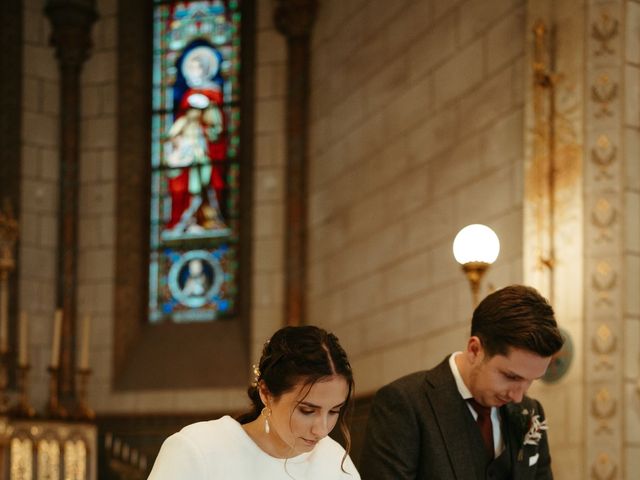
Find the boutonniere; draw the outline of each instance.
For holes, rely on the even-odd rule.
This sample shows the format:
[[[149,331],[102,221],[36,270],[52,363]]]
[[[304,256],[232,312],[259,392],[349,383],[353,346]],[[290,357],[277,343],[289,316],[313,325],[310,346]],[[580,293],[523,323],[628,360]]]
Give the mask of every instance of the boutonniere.
[[[533,409],[530,411],[526,408],[521,411],[523,421],[523,425],[527,430],[524,436],[523,442],[518,455],[518,460],[522,460],[523,456],[523,448],[527,445],[538,445],[542,437],[544,431],[548,429],[546,419],[540,421],[540,415],[536,413]]]

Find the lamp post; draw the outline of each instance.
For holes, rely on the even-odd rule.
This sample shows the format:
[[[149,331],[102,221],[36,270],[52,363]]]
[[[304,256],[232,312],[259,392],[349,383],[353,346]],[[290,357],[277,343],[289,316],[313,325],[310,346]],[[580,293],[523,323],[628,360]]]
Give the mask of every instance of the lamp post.
[[[453,243],[453,253],[457,262],[460,263],[469,281],[472,294],[474,309],[478,302],[481,279],[492,263],[494,263],[498,256],[500,248],[499,240],[493,229],[481,224],[471,224],[460,230],[456,236]]]

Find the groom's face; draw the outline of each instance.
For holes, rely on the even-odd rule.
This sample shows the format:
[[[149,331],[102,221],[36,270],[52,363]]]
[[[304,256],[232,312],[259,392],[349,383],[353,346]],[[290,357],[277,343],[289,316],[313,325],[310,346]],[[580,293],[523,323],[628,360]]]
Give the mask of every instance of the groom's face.
[[[499,407],[511,402],[518,403],[522,400],[532,382],[544,375],[552,357],[542,357],[535,353],[523,349],[511,348],[506,355],[496,355],[489,357],[479,343],[477,353],[473,359],[470,371],[470,383],[469,388],[475,399],[482,405]]]

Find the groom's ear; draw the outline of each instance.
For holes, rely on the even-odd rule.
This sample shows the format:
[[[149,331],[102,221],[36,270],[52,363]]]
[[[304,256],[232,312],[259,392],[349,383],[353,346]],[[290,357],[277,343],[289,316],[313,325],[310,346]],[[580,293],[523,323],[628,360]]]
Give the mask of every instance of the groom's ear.
[[[476,336],[471,336],[468,341],[467,345],[466,354],[471,364],[474,364],[483,359],[485,354],[481,339]]]

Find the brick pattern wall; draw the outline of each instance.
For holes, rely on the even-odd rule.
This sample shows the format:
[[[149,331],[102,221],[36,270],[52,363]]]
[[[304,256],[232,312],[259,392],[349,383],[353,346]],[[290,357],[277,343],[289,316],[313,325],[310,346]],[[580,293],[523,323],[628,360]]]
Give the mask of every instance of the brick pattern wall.
[[[89,387],[89,404],[100,413],[116,413],[234,411],[242,410],[247,402],[244,389],[206,389],[183,391],[154,391],[134,393],[117,393],[112,390],[112,373],[116,181],[120,173],[116,171],[117,53],[117,20],[119,13],[117,0],[98,0],[97,9],[100,16],[92,31],[93,51],[83,70],[81,127],[78,318],[89,313],[92,317],[92,330],[90,362],[93,370]],[[40,0],[24,1],[25,20],[23,160],[24,178],[21,220],[21,262],[20,303],[29,315],[31,326],[31,362],[30,388],[34,405],[42,412],[48,397],[46,368],[49,363],[53,311],[55,307],[55,266],[57,234],[58,129],[59,99],[58,71],[53,49],[49,45],[49,24],[43,13]],[[283,275],[284,110],[286,43],[274,29],[272,19],[273,0],[257,1],[255,138],[254,217],[253,261],[254,265],[252,327],[252,357],[257,360],[264,341],[283,321]],[[251,369],[247,364],[247,379]]]
[[[457,230],[470,223],[490,224],[503,242],[500,257],[488,275],[487,282],[497,287],[522,280],[522,199],[524,2],[509,0],[427,1],[397,1],[364,0],[347,2],[323,1],[313,38],[310,192],[309,321],[329,327],[341,337],[354,365],[359,393],[367,393],[403,374],[433,365],[451,351],[464,347],[472,308],[469,287],[452,255],[451,245]]]
[[[20,309],[27,313],[30,325],[30,390],[35,408],[42,408],[45,403],[48,383],[46,369],[49,364],[53,321],[53,311],[55,307],[59,160],[58,150],[59,86],[58,70],[53,50],[49,46],[50,25],[42,11],[42,2],[35,0],[23,1],[24,41],[23,67],[22,170],[22,192],[20,218],[20,272],[19,301]]]

